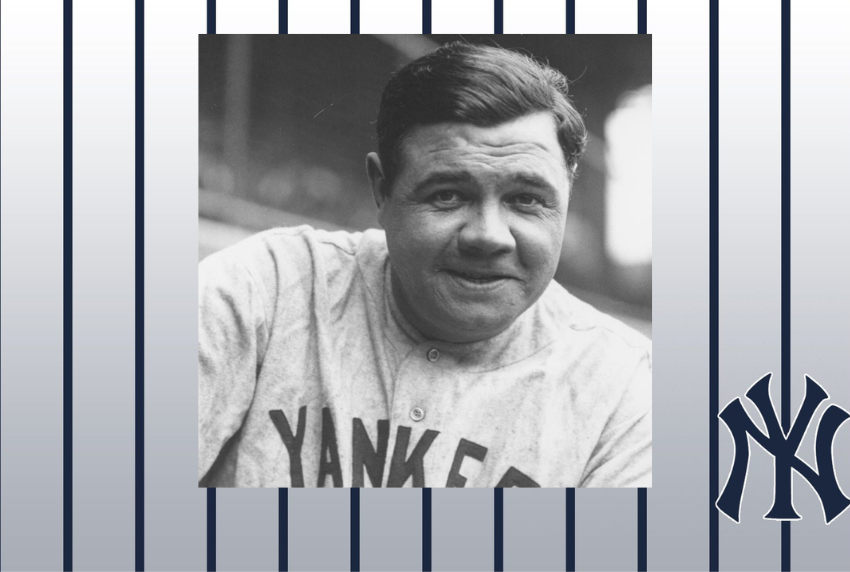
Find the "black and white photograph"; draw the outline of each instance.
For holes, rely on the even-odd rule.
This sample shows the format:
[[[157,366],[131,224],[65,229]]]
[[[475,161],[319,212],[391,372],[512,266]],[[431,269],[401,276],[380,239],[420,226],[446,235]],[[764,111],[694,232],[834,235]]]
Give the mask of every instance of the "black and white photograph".
[[[652,43],[648,35],[255,35],[199,36],[198,475],[200,487],[652,487]]]

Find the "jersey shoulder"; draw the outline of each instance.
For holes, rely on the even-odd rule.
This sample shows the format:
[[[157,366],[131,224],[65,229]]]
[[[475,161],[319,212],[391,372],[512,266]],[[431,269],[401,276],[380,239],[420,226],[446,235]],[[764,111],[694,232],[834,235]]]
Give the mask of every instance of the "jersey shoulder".
[[[612,354],[636,354],[647,358],[651,368],[652,342],[648,337],[619,320],[599,310],[590,304],[581,300],[562,286],[553,281],[540,299],[540,309],[541,317],[556,334],[557,339],[572,344],[584,342],[593,346],[597,353],[606,354],[609,358]]]
[[[388,255],[383,231],[369,230],[362,232],[330,231],[318,230],[306,225],[297,227],[280,227],[257,233],[204,259],[199,266],[200,281],[222,285],[231,285],[231,289],[241,290],[247,288],[258,290],[263,299],[267,314],[271,317],[283,309],[306,308],[320,299],[333,312],[345,307],[350,296],[357,291],[365,277],[368,286],[369,278],[378,275]]]

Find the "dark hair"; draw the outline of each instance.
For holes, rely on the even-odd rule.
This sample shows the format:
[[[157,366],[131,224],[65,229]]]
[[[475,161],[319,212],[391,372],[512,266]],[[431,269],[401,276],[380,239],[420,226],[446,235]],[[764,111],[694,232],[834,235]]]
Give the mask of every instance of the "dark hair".
[[[397,172],[404,137],[414,126],[450,122],[467,123],[484,127],[494,126],[536,112],[551,112],[556,119],[558,138],[571,179],[586,142],[586,130],[581,116],[568,99],[568,81],[560,72],[526,55],[501,48],[455,42],[446,45],[406,65],[393,76],[383,90],[377,121],[378,152],[389,188]]]

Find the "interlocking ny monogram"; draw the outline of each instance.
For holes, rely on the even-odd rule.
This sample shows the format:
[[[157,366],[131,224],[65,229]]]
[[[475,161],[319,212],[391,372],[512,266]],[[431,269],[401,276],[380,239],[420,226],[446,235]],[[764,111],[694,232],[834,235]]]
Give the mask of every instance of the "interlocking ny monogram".
[[[774,505],[763,518],[777,520],[796,520],[800,518],[793,507],[792,492],[792,469],[796,470],[816,492],[822,505],[825,521],[828,525],[850,505],[850,500],[843,493],[838,484],[833,462],[833,440],[838,429],[850,416],[845,410],[835,405],[830,405],[823,414],[817,428],[815,443],[816,472],[795,454],[818,406],[828,395],[816,381],[806,376],[806,388],[804,401],[787,436],[778,422],[769,391],[770,374],[766,374],[747,391],[746,396],[758,409],[767,429],[767,436],[759,430],[749,416],[738,397],[729,403],[719,415],[731,433],[735,448],[733,463],[726,485],[716,504],[718,509],[736,522],[740,522],[740,508],[750,457],[748,434],[767,452],[774,456]]]

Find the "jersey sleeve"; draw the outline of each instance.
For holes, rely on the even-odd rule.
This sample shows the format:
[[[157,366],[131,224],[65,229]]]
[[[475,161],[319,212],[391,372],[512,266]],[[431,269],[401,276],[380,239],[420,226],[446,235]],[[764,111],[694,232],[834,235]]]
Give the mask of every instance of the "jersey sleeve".
[[[240,259],[238,250],[229,249],[210,256],[199,264],[199,345],[198,349],[199,369],[199,482],[207,474],[224,446],[239,429],[252,401],[268,338],[268,328],[261,286]]]
[[[651,487],[652,479],[652,377],[651,354],[647,353],[646,357],[640,361],[616,409],[608,420],[585,471],[580,487]]]

